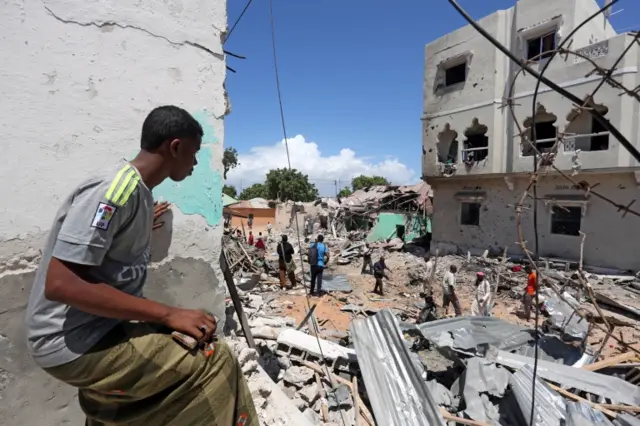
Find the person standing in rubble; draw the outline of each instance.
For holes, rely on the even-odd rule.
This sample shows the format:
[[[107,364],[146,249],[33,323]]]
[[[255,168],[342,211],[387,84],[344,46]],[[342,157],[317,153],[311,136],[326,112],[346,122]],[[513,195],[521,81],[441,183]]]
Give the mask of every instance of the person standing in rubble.
[[[293,288],[297,285],[295,274],[295,263],[293,259],[293,256],[295,252],[293,246],[288,241],[287,235],[282,235],[282,239],[277,248],[279,268],[279,275],[281,287],[286,289],[286,276],[290,279]]]
[[[271,237],[272,231],[272,225],[269,221],[267,224],[267,233],[268,237]]]
[[[434,261],[428,253],[425,257],[426,265],[426,277],[423,283],[423,293],[428,294],[432,293],[431,285],[431,281],[434,270]]]
[[[445,311],[445,317],[448,312],[448,308],[449,304],[453,304],[455,315],[456,317],[461,316],[461,309],[459,300],[456,293],[456,279],[455,275],[457,272],[457,268],[455,265],[451,265],[449,271],[445,275],[443,279],[442,285],[443,289],[443,300],[442,304]]]
[[[249,230],[249,234],[248,238],[247,243],[249,246],[253,246],[254,244],[254,236],[251,230],[250,232]]]
[[[476,287],[474,298],[471,309],[471,314],[474,316],[490,316],[490,307],[492,294],[490,284],[486,277],[484,272],[477,272],[475,285]]]
[[[363,249],[363,263],[361,271],[361,274],[365,274],[365,272],[368,268],[369,272],[367,273],[373,274],[373,269],[372,254],[372,250],[368,243],[365,243],[365,245]]]
[[[310,266],[311,272],[310,293],[313,295],[322,295],[322,286],[323,274],[326,263],[329,261],[329,252],[327,246],[323,243],[324,239],[323,235],[318,235],[317,240],[308,247],[308,259]]]
[[[238,361],[229,347],[221,339],[212,344],[217,325],[215,317],[205,311],[171,306],[143,297],[153,229],[157,228],[152,190],[168,179],[179,183],[193,173],[203,136],[202,126],[184,109],[174,106],[161,106],[151,111],[142,124],[140,150],[134,159],[111,169],[96,168],[99,174],[90,176],[71,191],[57,212],[36,273],[26,312],[26,337],[28,350],[36,364],[53,377],[77,388],[80,405],[86,416],[85,425],[124,425],[135,426],[179,424],[258,426],[259,422],[248,386]],[[214,353],[184,348],[171,337],[172,330],[195,338],[202,345],[215,345]]]
[[[255,244],[256,249],[261,250],[265,250],[265,243],[262,234],[262,232],[259,232],[258,238]]]
[[[537,275],[535,271],[530,265],[525,265],[525,271],[527,274],[527,285],[523,297],[524,315],[526,320],[530,321],[531,310],[533,302],[534,297],[537,290]]]
[[[379,294],[380,296],[384,296],[383,285],[383,278],[389,279],[388,275],[386,275],[385,271],[392,272],[386,265],[384,256],[381,256],[378,262],[375,263],[373,269],[374,270],[375,286],[373,292]]]

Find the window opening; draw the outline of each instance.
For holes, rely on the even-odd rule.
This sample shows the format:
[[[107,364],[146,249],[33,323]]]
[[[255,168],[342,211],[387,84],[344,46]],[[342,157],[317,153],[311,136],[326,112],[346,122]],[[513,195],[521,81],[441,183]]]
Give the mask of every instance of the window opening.
[[[445,69],[445,87],[451,86],[466,81],[466,63],[461,63],[463,64],[456,65],[449,68]]]
[[[579,236],[581,226],[582,214],[582,208],[573,206],[572,207],[564,206],[552,206],[551,225],[551,234],[564,235]]]
[[[479,226],[480,214],[480,203],[474,203],[463,202],[461,205],[461,225],[468,225]]]
[[[477,134],[473,135],[468,135],[464,143],[464,148],[462,152],[463,162],[468,163],[481,161],[485,160],[488,156],[488,144],[489,140],[488,137],[483,134]]]
[[[554,31],[540,37],[536,37],[528,40],[527,43],[527,59],[529,60],[538,61],[550,57],[552,53],[556,48],[556,32]]]

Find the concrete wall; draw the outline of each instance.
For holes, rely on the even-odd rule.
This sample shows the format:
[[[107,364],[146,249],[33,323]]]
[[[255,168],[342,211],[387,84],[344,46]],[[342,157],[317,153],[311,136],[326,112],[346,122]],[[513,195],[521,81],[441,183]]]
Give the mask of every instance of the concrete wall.
[[[432,250],[439,249],[441,253],[471,251],[478,254],[487,249],[500,254],[506,246],[511,254],[521,254],[517,232],[515,208],[523,194],[528,183],[528,178],[513,178],[507,183],[504,178],[493,178],[477,179],[470,183],[468,179],[439,180],[433,185],[435,194],[434,205]],[[584,260],[588,265],[636,270],[640,269],[640,260],[637,255],[636,243],[640,237],[640,218],[630,215],[623,218],[616,208],[595,197],[591,197],[585,206],[580,230],[585,233]],[[539,251],[541,256],[557,257],[578,260],[580,255],[580,237],[551,234],[551,204],[538,201],[538,214]],[[591,184],[600,183],[597,190],[618,203],[626,204],[640,196],[640,189],[633,173],[617,173],[613,174],[586,174],[580,177]],[[538,186],[538,198],[554,197],[559,205],[574,205],[565,201],[574,198],[583,192],[572,189],[564,178],[557,176],[543,177]],[[460,196],[462,192],[467,197],[477,196],[482,197],[479,226],[461,225],[461,205]],[[532,251],[534,238],[533,231],[532,199],[527,198],[522,216],[522,232],[528,248]]]
[[[255,235],[257,235],[258,231],[266,231],[268,222],[275,226],[276,219],[276,209],[274,208],[261,209],[243,208],[234,208],[229,210],[244,217],[232,216],[231,226],[242,228],[243,224],[247,234],[249,230],[247,222],[250,214],[254,215],[252,226]]]
[[[82,179],[137,153],[142,121],[152,108],[164,104],[176,104],[192,112],[206,130],[195,174],[179,185],[168,182],[153,191],[156,198],[174,202],[173,212],[162,232],[154,234],[152,258],[161,261],[151,268],[146,290],[147,297],[189,307],[205,307],[219,311],[223,308],[224,293],[218,267],[222,209],[221,205],[223,118],[229,109],[223,84],[226,74],[221,38],[227,27],[226,1],[153,1],[93,0],[82,2],[63,0],[10,0],[2,3],[2,24],[0,28],[0,127],[4,135],[3,154],[0,158],[1,199],[0,254],[0,425],[52,425],[84,423],[72,389],[50,378],[33,364],[24,349],[24,310],[44,239],[60,202]]]
[[[423,175],[429,178],[443,177],[444,168],[438,158],[438,152],[442,153],[447,141],[456,135],[458,143],[455,176],[495,175],[503,173],[531,171],[532,166],[531,158],[522,156],[522,138],[513,136],[532,114],[535,79],[522,73],[517,76],[513,90],[515,123],[508,108],[501,108],[503,98],[509,94],[509,60],[469,25],[429,43],[425,49],[424,109],[423,122]],[[573,29],[597,9],[597,4],[592,0],[521,0],[518,7],[496,12],[480,20],[479,24],[517,56],[525,58],[527,40],[556,29],[558,33],[557,44],[561,43]],[[573,36],[572,49],[593,55],[598,42],[606,47],[593,57],[598,66],[610,68],[631,41],[631,36],[625,34],[617,36],[604,17],[599,17],[586,25]],[[559,57],[552,61],[544,75],[582,99],[598,85],[599,76],[587,74],[594,68],[590,63],[571,56],[566,62]],[[595,102],[609,108],[606,116],[627,138],[636,143],[638,103],[630,97],[618,96],[619,92],[606,85],[597,92]],[[583,170],[595,169],[606,170],[634,167],[638,165],[611,136],[608,151],[582,152],[580,158]],[[467,165],[462,163],[462,150],[466,129],[477,129],[485,126],[489,144],[489,153],[487,159]],[[555,115],[557,129],[563,130],[573,106],[571,102],[542,85],[537,101],[551,114]],[[626,86],[636,87],[638,83],[638,49],[634,46],[617,67],[614,77]],[[467,78],[465,82],[446,88],[441,87],[443,70],[461,61],[467,63]],[[569,171],[573,165],[572,152],[561,153],[555,165]],[[544,62],[532,64],[533,69],[541,70]],[[581,133],[591,133],[588,125]],[[575,126],[568,131],[580,132]]]

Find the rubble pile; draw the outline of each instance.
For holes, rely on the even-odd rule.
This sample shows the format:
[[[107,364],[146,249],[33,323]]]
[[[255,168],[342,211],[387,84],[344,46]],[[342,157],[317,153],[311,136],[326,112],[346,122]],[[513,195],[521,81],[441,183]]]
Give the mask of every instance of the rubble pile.
[[[306,254],[312,235],[298,237],[294,226],[282,229],[295,249],[296,275],[301,286],[285,290],[279,286],[275,237],[268,240],[264,251],[247,246],[243,240],[225,236],[224,249],[242,313],[229,304],[224,335],[235,350],[250,386],[263,425],[476,425],[528,426],[532,408],[535,425],[640,425],[640,359],[634,350],[640,350],[640,320],[636,288],[640,283],[640,277],[577,271],[575,264],[554,259],[539,260],[539,327],[522,316],[520,301],[527,279],[522,258],[462,255],[432,256],[433,275],[427,273],[428,250],[421,245],[394,240],[366,243],[364,234],[335,227],[324,234],[331,258],[324,272],[324,296],[308,297],[309,269]],[[444,274],[453,265],[457,266],[457,292],[465,317],[447,317],[439,305]],[[492,317],[469,317],[476,273],[482,271],[489,280],[493,296]],[[374,279],[370,274],[361,273],[362,255],[368,243],[374,262],[383,254],[391,271],[383,296],[372,294]],[[535,353],[539,359],[534,379]]]

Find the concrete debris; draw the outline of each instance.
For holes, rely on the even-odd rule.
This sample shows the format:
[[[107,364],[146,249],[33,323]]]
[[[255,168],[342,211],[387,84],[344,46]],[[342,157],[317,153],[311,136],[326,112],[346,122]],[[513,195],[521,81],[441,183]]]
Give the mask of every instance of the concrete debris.
[[[340,385],[328,394],[328,404],[330,409],[337,410],[335,409],[349,408],[353,406],[353,400],[351,394],[350,388],[345,385]]]
[[[297,388],[301,388],[305,385],[309,384],[313,381],[315,376],[314,371],[310,369],[305,367],[293,366],[287,370],[284,376],[283,380],[287,383],[297,387]]]
[[[292,220],[286,220],[276,232],[287,235],[295,250],[297,288],[280,288],[276,246],[280,236],[267,238],[265,251],[247,246],[244,239],[225,235],[224,245],[255,349],[249,347],[236,313],[230,303],[224,333],[249,382],[262,426],[292,425],[376,425],[455,424],[518,426],[529,424],[534,379],[536,383],[534,425],[635,425],[640,414],[640,358],[623,355],[627,350],[604,332],[594,333],[594,324],[609,325],[631,345],[640,340],[640,320],[637,316],[640,276],[597,275],[588,271],[579,277],[573,264],[547,259],[540,260],[538,330],[518,312],[527,277],[521,259],[511,259],[501,254],[435,256],[428,265],[425,260],[430,250],[419,238],[401,238],[395,229],[379,239],[383,203],[397,204],[404,197],[399,189],[371,189],[343,200],[289,205]],[[309,269],[306,246],[320,229],[331,256],[324,275],[323,288],[328,294],[308,298]],[[473,297],[476,272],[484,272],[493,293],[492,317],[466,316]],[[439,304],[443,277],[453,264],[457,267],[457,292],[464,315],[452,319]],[[375,281],[363,263],[364,250],[370,250],[374,263],[383,254],[391,273],[384,280],[384,297],[370,294]],[[407,197],[410,215],[419,214],[415,193]],[[585,291],[583,279],[595,290],[596,307]],[[297,214],[304,236],[298,241],[294,223]],[[348,224],[357,218],[367,224],[364,230]],[[536,354],[539,360],[535,379],[532,372]],[[303,229],[306,218],[310,228]]]

